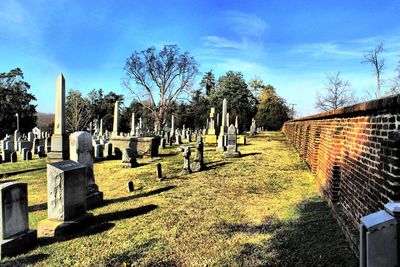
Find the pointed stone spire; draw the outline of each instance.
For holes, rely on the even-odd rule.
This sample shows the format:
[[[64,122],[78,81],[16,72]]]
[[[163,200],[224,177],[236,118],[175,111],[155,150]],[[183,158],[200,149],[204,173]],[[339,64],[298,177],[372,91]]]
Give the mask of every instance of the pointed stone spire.
[[[65,119],[66,121],[65,112],[65,79],[61,72],[57,78],[56,85],[56,107],[55,111],[54,128],[54,134],[65,134],[66,132]]]

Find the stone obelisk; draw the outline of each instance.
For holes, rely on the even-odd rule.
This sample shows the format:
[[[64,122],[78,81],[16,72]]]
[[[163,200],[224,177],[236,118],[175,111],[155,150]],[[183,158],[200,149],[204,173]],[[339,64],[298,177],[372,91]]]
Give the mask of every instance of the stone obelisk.
[[[225,98],[223,101],[222,114],[222,118],[220,130],[218,138],[218,144],[216,150],[219,151],[225,151],[226,147],[226,142],[227,124],[227,101]]]
[[[112,136],[117,137],[119,134],[119,122],[120,118],[119,109],[119,101],[116,101],[115,103],[114,112],[113,125],[113,129]]]
[[[57,78],[56,87],[56,103],[54,123],[54,130],[53,134],[51,138],[51,151],[48,155],[47,160],[49,162],[56,162],[69,159],[69,141],[68,136],[66,133],[66,126],[65,103],[65,81],[64,77],[61,73]]]
[[[136,135],[135,130],[136,132],[135,118],[135,114],[133,111],[131,119],[131,136],[135,136]]]

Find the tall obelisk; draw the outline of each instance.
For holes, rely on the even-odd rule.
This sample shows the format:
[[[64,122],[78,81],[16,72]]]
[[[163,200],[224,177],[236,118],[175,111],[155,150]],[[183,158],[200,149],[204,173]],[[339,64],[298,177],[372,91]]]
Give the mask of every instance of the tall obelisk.
[[[53,134],[51,138],[51,151],[48,155],[47,160],[49,162],[55,162],[69,159],[69,141],[68,136],[66,133],[66,126],[65,103],[65,80],[63,75],[59,74],[57,78],[56,85],[56,103],[54,123],[54,130]]]

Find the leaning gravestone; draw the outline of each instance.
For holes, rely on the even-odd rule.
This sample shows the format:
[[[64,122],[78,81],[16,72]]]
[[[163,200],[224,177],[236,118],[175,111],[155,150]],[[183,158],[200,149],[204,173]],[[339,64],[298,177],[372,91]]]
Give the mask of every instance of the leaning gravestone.
[[[0,250],[1,254],[0,259],[6,256],[12,256],[23,252],[35,246],[37,239],[36,231],[29,229],[28,210],[28,199],[27,184],[18,182],[7,182],[0,185],[0,197],[1,205],[0,209],[1,221],[0,225],[1,245]]]
[[[79,231],[93,219],[93,215],[86,212],[87,208],[87,180],[86,173],[87,167],[81,163],[69,160],[47,164],[47,168],[48,218],[39,222],[37,226],[38,232],[38,237],[53,237],[62,236],[71,232]]]
[[[241,157],[241,153],[237,150],[237,134],[236,129],[234,125],[230,125],[228,129],[228,130],[227,151],[224,153],[224,157],[227,158],[237,158]]]
[[[204,144],[201,136],[199,136],[197,137],[196,148],[196,158],[193,162],[191,166],[191,169],[195,172],[197,172],[205,169],[204,158]]]
[[[69,145],[70,149],[69,154],[70,159],[80,163],[87,166],[87,204],[88,208],[99,206],[103,201],[103,193],[99,191],[97,184],[95,183],[94,170],[93,168],[94,164],[93,154],[92,137],[90,133],[83,131],[75,132],[69,136],[70,141]]]

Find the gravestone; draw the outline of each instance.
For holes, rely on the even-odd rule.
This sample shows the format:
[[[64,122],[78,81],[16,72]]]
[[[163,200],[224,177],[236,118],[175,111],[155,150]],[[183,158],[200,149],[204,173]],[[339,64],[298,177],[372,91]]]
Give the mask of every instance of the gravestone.
[[[160,143],[160,148],[164,149],[166,146],[166,139],[165,138],[161,138]]]
[[[165,179],[165,178],[162,174],[162,168],[161,163],[158,163],[157,166],[157,178],[161,181]]]
[[[47,160],[49,162],[56,162],[68,159],[69,157],[69,141],[68,136],[66,132],[66,125],[65,102],[65,80],[62,74],[60,74],[57,79],[56,86],[56,104],[54,122],[54,133],[51,138],[51,151],[48,155]]]
[[[113,129],[112,136],[117,137],[119,134],[119,124],[120,120],[119,105],[119,101],[116,101],[114,107],[113,127]]]
[[[22,149],[27,148],[29,150],[33,149],[32,148],[33,143],[29,141],[23,140],[22,139],[19,143],[20,150],[22,151]]]
[[[75,132],[70,135],[70,145],[69,143],[70,151],[70,159],[80,163],[87,166],[87,207],[90,208],[98,206],[103,202],[103,193],[99,189],[95,181],[93,166],[94,166],[92,139],[92,137],[90,133],[83,131]]]
[[[32,148],[33,154],[38,154],[38,150],[39,142],[40,140],[37,138],[35,138],[33,142],[33,146]]]
[[[0,156],[0,164],[2,164],[3,163],[2,156],[1,154]]]
[[[128,189],[128,192],[133,192],[134,190],[134,185],[132,181],[129,181],[127,185]]]
[[[112,144],[110,143],[106,143],[104,147],[104,151],[103,155],[104,155],[106,159],[112,159],[113,155],[112,154],[113,149],[112,148]]]
[[[39,145],[37,148],[37,150],[39,158],[41,158],[45,157],[45,150],[44,145]]]
[[[237,150],[237,134],[236,129],[234,125],[230,125],[228,129],[228,130],[227,151],[224,153],[224,157],[227,158],[237,158],[241,157],[241,153]]]
[[[25,155],[26,159],[27,160],[32,160],[32,153],[29,149],[27,152],[26,150],[26,157]]]
[[[125,168],[132,168],[138,166],[138,165],[133,149],[129,148],[125,148],[123,151],[122,156],[122,167]]]
[[[19,182],[7,182],[0,185],[0,197],[1,205],[0,209],[1,220],[0,227],[1,245],[0,249],[1,253],[0,259],[6,256],[11,256],[22,253],[36,245],[37,239],[36,231],[29,229],[28,208],[28,197],[27,184]]]
[[[17,153],[15,150],[13,153],[12,151],[10,158],[11,156],[11,162],[17,162],[18,158],[17,157]]]
[[[103,146],[100,144],[96,144],[96,146],[94,146],[94,154],[96,159],[103,159]]]
[[[205,169],[204,159],[203,154],[204,156],[204,144],[201,136],[199,136],[197,137],[196,148],[196,157],[191,166],[192,171],[197,172]]]
[[[191,151],[189,146],[185,146],[180,149],[183,149],[183,157],[184,159],[182,172],[181,170],[180,174],[188,174],[192,173],[190,166],[190,159]]]
[[[26,158],[27,154],[27,151],[30,151],[26,148],[22,148],[21,151],[21,156],[22,160],[27,160],[27,156]]]
[[[6,149],[2,149],[2,152],[3,162],[10,162],[11,160],[11,152],[12,154],[11,150]]]
[[[48,201],[47,205],[48,211],[48,218],[39,222],[37,226],[38,232],[38,237],[53,237],[62,236],[68,233],[78,231],[93,220],[93,215],[86,212],[87,208],[87,178],[86,174],[87,166],[71,160],[66,160],[54,163],[47,164],[47,183]]]
[[[178,145],[182,144],[182,141],[181,136],[179,133],[175,135],[176,140],[176,144]]]
[[[4,148],[10,150],[10,151],[14,151],[14,143],[11,141],[6,141],[5,144]]]
[[[220,130],[217,142],[217,146],[216,150],[219,151],[225,151],[226,149],[226,141],[227,123],[227,101],[225,98],[223,101],[222,118],[222,120],[220,128]]]
[[[28,135],[28,141],[33,142],[33,141],[35,137],[35,136],[33,132],[29,132]]]

